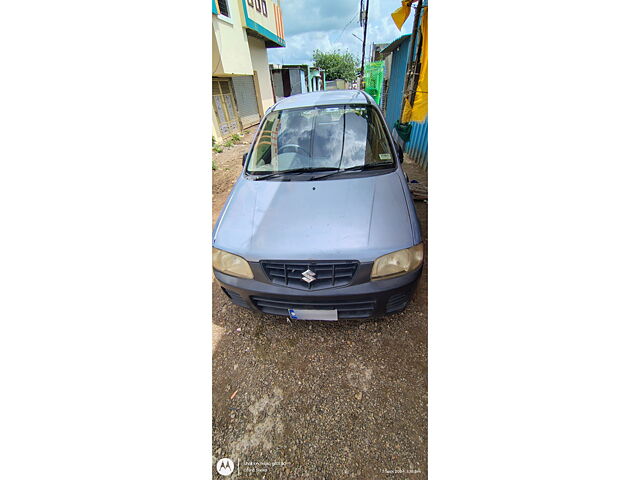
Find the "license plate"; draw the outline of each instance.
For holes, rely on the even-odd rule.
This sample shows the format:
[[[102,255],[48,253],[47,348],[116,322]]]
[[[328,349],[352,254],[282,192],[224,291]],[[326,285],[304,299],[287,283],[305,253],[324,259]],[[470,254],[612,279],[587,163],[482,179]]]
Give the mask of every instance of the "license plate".
[[[337,310],[318,310],[288,309],[290,319],[303,320],[311,320],[334,321],[338,321],[338,314]]]

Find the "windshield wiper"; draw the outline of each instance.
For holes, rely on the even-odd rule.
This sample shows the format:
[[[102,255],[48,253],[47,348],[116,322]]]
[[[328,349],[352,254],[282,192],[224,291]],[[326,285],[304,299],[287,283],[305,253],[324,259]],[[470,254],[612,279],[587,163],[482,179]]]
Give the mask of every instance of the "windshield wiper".
[[[254,179],[254,180],[258,181],[286,175],[287,174],[296,174],[310,172],[329,171],[338,170],[332,167],[331,168],[327,167],[316,168],[312,167],[303,167],[305,168],[300,168],[285,170],[280,171],[267,174],[261,175]]]
[[[392,162],[379,162],[381,163],[376,163],[361,165],[340,169],[336,169],[330,173],[324,175],[312,177],[308,180],[315,180],[322,179],[328,177],[345,172],[350,171],[362,171],[375,169],[382,168],[388,168],[393,166],[395,164]]]

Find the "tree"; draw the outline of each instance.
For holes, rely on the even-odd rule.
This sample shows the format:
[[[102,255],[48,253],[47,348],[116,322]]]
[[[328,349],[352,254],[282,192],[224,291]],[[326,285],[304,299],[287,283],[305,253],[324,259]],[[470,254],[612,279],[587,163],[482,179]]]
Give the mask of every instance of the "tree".
[[[343,53],[339,50],[334,50],[330,52],[323,52],[316,49],[313,53],[314,66],[325,71],[326,80],[344,79],[348,82],[352,82],[356,79],[358,68],[358,62],[356,58],[352,53],[348,52]]]

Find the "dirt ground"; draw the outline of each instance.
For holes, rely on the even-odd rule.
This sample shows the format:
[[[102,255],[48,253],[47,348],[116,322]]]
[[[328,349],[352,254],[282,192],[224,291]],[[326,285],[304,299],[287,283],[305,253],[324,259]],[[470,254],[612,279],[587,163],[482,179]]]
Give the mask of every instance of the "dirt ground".
[[[415,297],[404,312],[367,322],[319,322],[289,321],[282,317],[261,314],[233,305],[215,281],[213,287],[213,463],[224,457],[234,460],[236,467],[230,478],[257,479],[335,479],[352,478],[372,480],[380,478],[427,479],[427,276],[426,264]],[[213,224],[242,168],[241,159],[253,137],[253,130],[244,135],[242,143],[213,156],[218,168],[213,173]],[[426,172],[406,157],[403,167],[411,179],[426,185]],[[415,204],[426,241],[427,204],[416,200]],[[216,471],[213,478],[223,478]]]

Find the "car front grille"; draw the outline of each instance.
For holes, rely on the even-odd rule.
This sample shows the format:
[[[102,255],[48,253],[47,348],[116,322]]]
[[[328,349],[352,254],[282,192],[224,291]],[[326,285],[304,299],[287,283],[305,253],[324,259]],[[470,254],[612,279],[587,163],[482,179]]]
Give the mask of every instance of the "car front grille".
[[[354,276],[359,264],[357,261],[343,261],[337,262],[327,261],[305,262],[293,261],[289,262],[279,261],[262,261],[261,263],[265,273],[272,283],[299,289],[309,290],[344,286],[350,284]]]
[[[376,303],[375,300],[363,301],[323,301],[319,300],[306,302],[280,300],[263,297],[253,296],[251,299],[258,309],[265,313],[279,315],[288,315],[288,309],[311,310],[338,310],[338,319],[361,318],[366,318],[371,316],[374,312]]]

